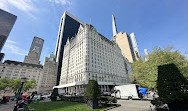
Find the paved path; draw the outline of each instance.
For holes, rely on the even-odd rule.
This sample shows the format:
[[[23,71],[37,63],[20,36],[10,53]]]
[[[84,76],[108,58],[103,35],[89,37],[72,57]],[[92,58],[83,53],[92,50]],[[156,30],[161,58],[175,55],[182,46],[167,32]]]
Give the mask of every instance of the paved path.
[[[0,104],[0,111],[13,111],[15,103],[17,102],[13,101],[11,102],[9,102],[5,104]]]
[[[135,100],[118,100],[118,104],[121,104],[121,106],[113,109],[109,111],[153,111],[154,111],[154,107],[150,102],[150,101]],[[151,108],[150,107],[151,104]],[[152,110],[150,109],[152,108]]]

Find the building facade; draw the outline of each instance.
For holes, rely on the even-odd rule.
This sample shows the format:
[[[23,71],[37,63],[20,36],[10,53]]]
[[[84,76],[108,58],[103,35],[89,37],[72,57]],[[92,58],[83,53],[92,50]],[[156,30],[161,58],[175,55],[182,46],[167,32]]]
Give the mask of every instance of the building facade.
[[[63,55],[64,49],[64,45],[65,45],[68,38],[70,39],[76,35],[78,31],[80,24],[84,24],[84,23],[66,11],[65,11],[62,17],[60,22],[58,35],[57,40],[56,47],[55,51],[56,61],[58,64],[58,68],[57,81],[57,85],[59,84],[61,72],[62,65]]]
[[[134,52],[136,60],[141,60],[141,57],[138,46],[135,35],[133,34],[135,33],[131,33],[130,35],[131,37],[133,48],[134,48]]]
[[[6,60],[4,63],[0,64],[0,78],[18,79],[20,79],[23,77],[26,77],[28,81],[32,80],[36,80],[37,87],[36,88],[31,90],[32,91],[36,91],[40,92],[40,88],[39,88],[41,81],[40,83],[41,79],[40,81],[43,71],[43,67],[42,65],[30,64],[16,61]]]
[[[17,18],[18,17],[1,9],[0,10],[0,53],[5,43],[12,28]]]
[[[75,37],[71,39],[67,39],[66,45],[64,47],[63,59],[62,66],[60,84],[57,88],[65,88],[67,92],[75,91],[75,90],[79,92],[90,79],[98,80],[97,81],[101,88],[101,91],[110,91],[113,86],[116,85],[120,85],[129,83],[129,70],[130,66],[126,65],[129,64],[125,57],[122,55],[121,50],[117,44],[113,40],[111,41],[96,31],[96,29],[91,25],[85,24],[87,25],[80,25],[79,31]]]
[[[144,61],[148,61],[149,59],[149,54],[147,49],[144,49],[145,55]]]
[[[26,63],[35,64],[40,64],[40,61],[39,61],[43,46],[44,40],[38,37],[34,37],[29,51],[28,56],[25,56],[24,62]]]
[[[0,64],[0,78],[18,79],[21,79],[22,77],[26,77],[28,81],[33,80],[35,80],[37,85],[36,88],[29,90],[29,92],[38,91],[36,92],[41,93],[48,92],[46,93],[52,92],[53,86],[57,85],[56,84],[57,70],[57,64],[55,60],[55,56],[54,54],[50,54],[50,56],[45,58],[44,63],[43,65],[32,64],[28,63],[20,62],[16,61],[6,60],[4,63]]]
[[[57,74],[57,62],[55,60],[55,56],[52,52],[49,57],[45,57],[43,67],[43,75],[41,77],[40,90],[42,90],[42,92],[52,92],[53,86],[57,85],[56,84]]]
[[[132,45],[130,37],[127,33],[123,33],[121,32],[119,33],[113,37],[113,40],[116,41],[116,42],[120,48],[123,54],[128,60],[129,62],[134,63],[132,62],[136,60]]]
[[[52,52],[49,57],[45,57],[45,59],[43,63],[43,65],[41,65],[39,60],[40,58],[41,53],[44,41],[43,39],[36,37],[34,37],[31,47],[29,51],[28,56],[25,56],[24,62],[13,61],[11,60],[6,60],[4,63],[0,64],[0,78],[19,79],[23,78],[21,77],[26,77],[28,81],[33,80],[35,80],[37,85],[36,88],[30,90],[29,92],[37,91],[38,93],[51,92],[53,88],[56,84],[57,74],[57,63],[55,60],[55,56]]]

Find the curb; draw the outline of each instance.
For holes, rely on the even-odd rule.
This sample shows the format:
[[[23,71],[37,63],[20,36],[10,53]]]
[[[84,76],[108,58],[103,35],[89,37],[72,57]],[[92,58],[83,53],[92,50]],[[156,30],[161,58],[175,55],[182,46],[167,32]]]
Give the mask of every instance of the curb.
[[[100,111],[107,111],[113,109],[117,107],[120,107],[122,105],[120,104],[114,104],[114,106],[106,109]]]

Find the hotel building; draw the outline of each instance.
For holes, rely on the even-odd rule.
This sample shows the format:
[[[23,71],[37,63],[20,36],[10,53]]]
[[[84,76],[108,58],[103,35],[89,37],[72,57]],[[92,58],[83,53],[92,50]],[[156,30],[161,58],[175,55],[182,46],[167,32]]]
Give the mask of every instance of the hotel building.
[[[122,54],[121,50],[114,40],[111,41],[99,33],[97,31],[92,25],[84,24],[85,25],[80,25],[77,35],[69,40],[68,38],[65,47],[64,45],[63,62],[62,60],[61,76],[59,85],[54,87],[55,88],[65,89],[67,90],[65,91],[70,93],[75,91],[79,92],[81,91],[82,92],[84,87],[88,82],[88,80],[92,79],[97,80],[101,88],[101,91],[109,91],[116,85],[121,85],[129,83],[129,74],[132,72],[131,67],[129,62]]]

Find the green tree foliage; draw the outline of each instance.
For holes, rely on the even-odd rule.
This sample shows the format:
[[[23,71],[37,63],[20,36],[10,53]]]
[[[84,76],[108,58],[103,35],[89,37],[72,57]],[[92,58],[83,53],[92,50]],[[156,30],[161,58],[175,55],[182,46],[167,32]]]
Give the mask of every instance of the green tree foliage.
[[[12,84],[13,79],[12,79],[2,78],[4,79],[0,79],[0,90],[4,90],[10,87]]]
[[[99,97],[101,93],[100,92],[100,91],[97,81],[93,80],[89,80],[88,84],[87,84],[85,93],[84,94],[85,99],[95,99]]]
[[[58,92],[58,88],[54,88],[52,93],[50,97],[51,101],[56,101],[57,100],[57,96],[59,96]]]
[[[23,88],[25,92],[29,90],[30,89],[32,89],[36,87],[36,81],[34,80],[30,80],[32,81],[26,81],[25,85],[24,83],[24,88]]]
[[[183,102],[184,102],[188,101],[188,81],[180,72],[176,66],[177,65],[171,64],[166,64],[168,65],[163,65],[158,67],[158,72],[157,87],[159,96],[161,101],[165,103]]]
[[[185,57],[185,56],[181,54],[176,50],[177,51],[172,51],[173,47],[171,47],[169,46],[168,48],[162,49],[158,47],[154,47],[152,51],[150,52],[149,56],[149,60],[144,62],[145,61],[141,61],[143,60],[133,62],[132,66],[134,74],[133,72],[132,76],[136,78],[136,82],[140,84],[143,88],[144,87],[151,89],[156,87],[157,75],[157,67],[161,65],[173,63],[177,66],[183,75],[188,79],[188,61]]]
[[[17,88],[18,90],[21,86],[21,79],[16,79],[16,80],[4,78],[5,79],[0,79],[0,90],[6,90],[4,89],[9,88],[13,91],[17,91]],[[32,89],[36,87],[36,81],[34,80],[30,80],[32,81],[26,81],[26,83],[24,85],[23,90],[25,91],[29,91],[27,90]]]

